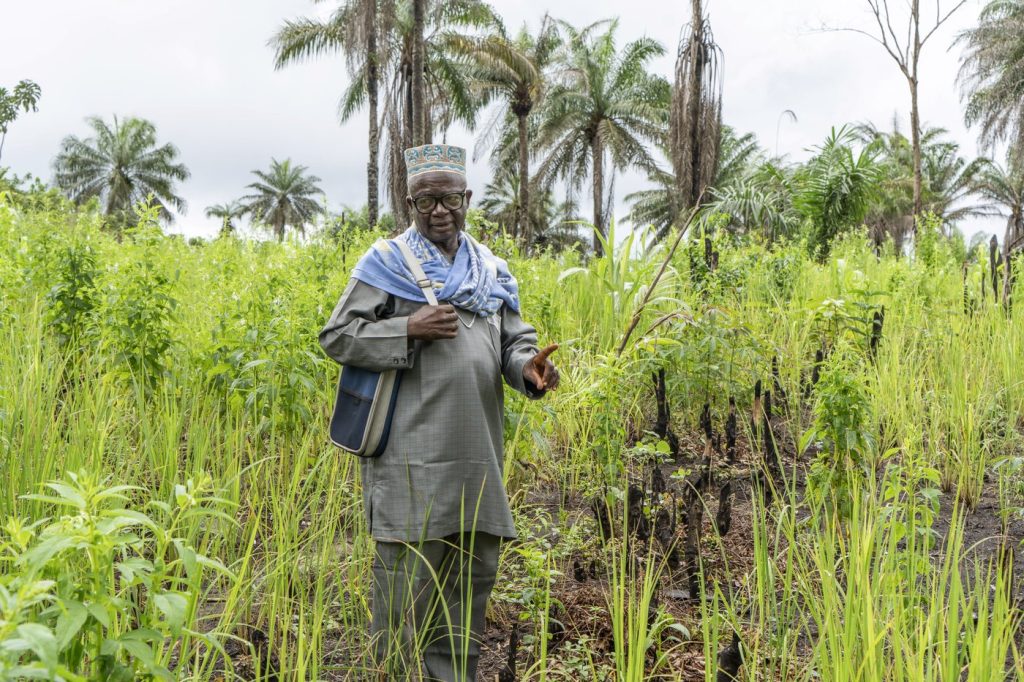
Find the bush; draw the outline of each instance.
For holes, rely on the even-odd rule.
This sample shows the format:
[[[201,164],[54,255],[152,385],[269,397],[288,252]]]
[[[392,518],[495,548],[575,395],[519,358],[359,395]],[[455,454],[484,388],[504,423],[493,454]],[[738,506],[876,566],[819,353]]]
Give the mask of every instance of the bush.
[[[0,572],[0,680],[44,679],[59,680],[94,680],[171,679],[168,660],[187,661],[193,640],[220,649],[215,639],[196,631],[197,608],[206,568],[230,577],[230,573],[221,563],[200,554],[183,538],[197,521],[215,518],[234,523],[223,511],[225,503],[213,495],[209,477],[175,486],[171,501],[150,501],[147,514],[130,507],[128,493],[139,490],[130,486],[107,486],[107,481],[83,472],[46,486],[52,494],[24,496],[51,508],[61,515],[29,523],[10,517],[0,537],[0,562],[8,569]]]

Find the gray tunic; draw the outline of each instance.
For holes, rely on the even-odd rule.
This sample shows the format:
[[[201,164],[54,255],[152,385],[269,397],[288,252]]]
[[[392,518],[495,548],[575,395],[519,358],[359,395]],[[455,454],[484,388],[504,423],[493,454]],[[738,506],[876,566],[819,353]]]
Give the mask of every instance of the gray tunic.
[[[424,304],[400,298],[353,278],[318,338],[326,353],[338,362],[373,370],[404,369],[386,450],[378,458],[360,459],[364,506],[370,532],[375,539],[410,541],[439,538],[474,527],[494,535],[512,538],[517,536],[503,483],[503,395],[502,374],[511,387],[534,399],[544,394],[523,379],[523,365],[538,352],[536,331],[505,305],[496,316],[484,318],[456,307],[461,322],[455,339],[416,342],[407,337],[407,318]]]

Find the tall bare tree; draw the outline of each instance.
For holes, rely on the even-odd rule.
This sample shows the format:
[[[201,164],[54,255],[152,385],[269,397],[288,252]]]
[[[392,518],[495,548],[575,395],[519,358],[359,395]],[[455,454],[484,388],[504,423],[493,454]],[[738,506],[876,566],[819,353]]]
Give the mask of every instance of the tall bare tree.
[[[676,182],[675,195],[677,205],[672,208],[676,217],[692,208],[705,189],[714,181],[718,163],[721,122],[722,90],[721,51],[715,42],[708,19],[704,16],[701,0],[691,0],[691,21],[679,43],[671,98],[669,130],[669,150]]]
[[[425,47],[424,40],[426,0],[413,0],[413,14],[412,80],[412,145],[416,146],[424,144],[426,132],[425,126],[426,118],[424,108],[425,91],[424,79],[425,57]]]
[[[926,43],[949,18],[965,4],[967,0],[957,0],[951,3],[947,2],[947,11],[942,11],[943,0],[930,0],[934,5],[934,23],[928,19],[932,14],[929,9],[925,19],[926,25],[922,25],[921,0],[906,0],[907,17],[895,16],[891,10],[889,0],[865,0],[870,8],[876,25],[872,31],[855,28],[839,29],[861,34],[879,44],[897,65],[907,82],[911,99],[911,136],[914,172],[913,195],[913,214],[915,218],[914,232],[916,233],[916,219],[922,211],[922,177],[921,128],[918,98],[920,55]],[[904,36],[898,35],[893,25],[900,24],[900,19],[905,19],[906,29]]]

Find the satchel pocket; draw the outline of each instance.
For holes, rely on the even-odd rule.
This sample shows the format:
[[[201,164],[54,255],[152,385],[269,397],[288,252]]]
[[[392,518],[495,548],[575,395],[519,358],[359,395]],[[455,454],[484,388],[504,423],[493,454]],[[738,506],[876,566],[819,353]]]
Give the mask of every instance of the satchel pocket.
[[[386,448],[400,381],[401,373],[395,370],[376,371],[345,365],[340,376],[334,410],[330,425],[330,438],[335,445],[357,456],[370,457],[380,456]]]

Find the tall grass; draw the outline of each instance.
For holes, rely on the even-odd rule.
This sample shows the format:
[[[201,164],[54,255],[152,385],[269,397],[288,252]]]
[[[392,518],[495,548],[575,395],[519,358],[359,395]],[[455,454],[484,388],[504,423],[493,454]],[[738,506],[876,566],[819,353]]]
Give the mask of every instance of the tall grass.
[[[1023,672],[1013,637],[1019,622],[1005,565],[978,558],[964,540],[964,517],[983,495],[987,476],[1016,489],[1008,469],[992,470],[994,460],[1020,451],[1023,398],[1024,317],[979,299],[970,314],[963,309],[960,265],[943,251],[929,263],[873,254],[866,240],[854,237],[836,246],[828,264],[815,263],[797,246],[737,246],[716,234],[722,264],[704,289],[694,288],[688,255],[681,250],[621,359],[613,353],[654,266],[624,248],[592,263],[547,253],[524,261],[501,239],[493,247],[509,258],[522,286],[524,315],[537,326],[542,342],[568,342],[556,357],[564,375],[561,390],[539,404],[508,396],[505,479],[520,522],[535,491],[553,489],[578,500],[625,486],[637,443],[651,443],[651,371],[667,368],[675,431],[693,433],[704,401],[720,423],[731,395],[748,414],[755,378],[770,386],[769,361],[776,355],[789,402],[788,427],[797,439],[811,424],[801,395],[816,349],[841,337],[861,354],[878,449],[871,454],[878,475],[853,483],[851,514],[839,519],[828,504],[803,499],[793,482],[767,508],[754,501],[749,572],[729,572],[732,585],[706,574],[706,593],[693,607],[692,639],[678,646],[703,653],[707,679],[714,679],[717,653],[738,631],[745,651],[741,679],[933,680],[990,679]],[[377,234],[345,232],[342,242],[256,244],[224,239],[198,245],[160,236],[147,218],[120,243],[101,231],[97,218],[58,211],[23,212],[0,204],[0,518],[38,519],[47,511],[39,501],[24,497],[69,471],[97,471],[166,499],[180,481],[207,472],[234,510],[235,523],[197,522],[183,530],[196,549],[223,562],[238,579],[208,575],[198,616],[203,628],[243,642],[260,677],[274,670],[285,679],[345,678],[365,656],[372,547],[362,514],[357,461],[333,450],[324,436],[337,369],[318,352],[315,335],[333,307],[356,260]],[[672,622],[662,613],[647,619],[664,573],[653,555],[640,573],[621,545],[611,545],[604,566],[612,666],[621,680],[672,679],[669,651],[656,636]],[[862,306],[886,306],[883,340],[872,362],[857,328]],[[211,650],[194,644],[180,672],[195,679],[215,679],[224,665]],[[956,511],[945,536],[936,535],[932,488],[944,489]],[[543,680],[560,653],[540,639],[527,677]],[[570,552],[594,549],[580,540],[548,568],[569,574]],[[544,632],[553,596],[549,590],[532,628]],[[514,575],[523,555],[504,553],[502,580]],[[524,547],[540,547],[539,533],[521,523]],[[76,290],[84,268],[91,268],[92,288]],[[841,309],[850,313],[841,325],[821,311]],[[146,283],[159,280],[160,302]]]

